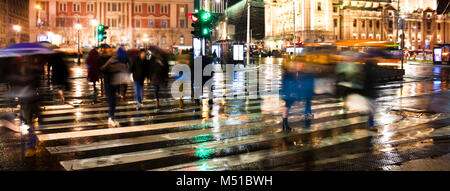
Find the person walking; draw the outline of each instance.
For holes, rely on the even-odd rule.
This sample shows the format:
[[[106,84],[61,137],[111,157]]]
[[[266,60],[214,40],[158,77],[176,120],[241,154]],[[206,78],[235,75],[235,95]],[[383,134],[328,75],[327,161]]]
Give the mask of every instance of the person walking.
[[[314,95],[314,74],[310,71],[301,63],[295,63],[289,62],[289,63],[283,63],[282,85],[280,93],[282,98],[285,102],[285,106],[282,113],[282,117],[283,121],[282,124],[283,130],[290,131],[291,129],[288,123],[288,119],[289,111],[293,104],[297,101],[304,101],[305,103],[304,117],[305,127],[307,128],[309,127],[314,116],[311,109],[311,102]]]
[[[134,82],[135,94],[135,96],[137,104],[137,108],[138,110],[142,107],[143,101],[143,87],[146,76],[148,76],[149,67],[149,63],[147,59],[146,58],[146,54],[145,50],[141,50],[138,54],[138,56],[130,65],[130,71],[132,74]]]
[[[167,61],[162,54],[163,53],[157,53],[153,55],[150,61],[149,76],[150,82],[154,87],[154,94],[156,107],[159,107],[159,91],[162,86],[167,84],[168,80],[169,66]]]
[[[376,81],[377,77],[377,61],[374,59],[371,59],[367,60],[364,66],[364,88],[362,92],[361,93],[368,101],[369,106],[370,110],[368,112],[368,120],[367,125],[370,130],[376,130],[374,127],[375,124],[374,117],[376,111],[375,107],[376,103],[375,100],[377,96],[377,92],[375,88]]]
[[[117,91],[118,91],[121,84],[125,84],[129,82],[129,79],[126,78],[129,77],[126,63],[129,61],[128,57],[123,47],[119,47],[116,54],[109,59],[105,64],[100,67],[100,70],[103,72],[105,89],[108,103],[109,104],[108,119],[108,125],[114,127],[118,127],[119,123],[115,119],[116,95]]]
[[[86,60],[86,64],[88,72],[88,81],[93,83],[94,97],[96,98],[97,93],[96,82],[99,81],[100,77],[100,68],[99,70],[100,62],[100,57],[97,48],[97,46],[90,51]]]
[[[55,52],[57,53],[52,54],[47,57],[48,61],[49,62],[47,63],[52,65],[51,84],[53,85],[57,92],[60,97],[62,103],[64,104],[65,100],[63,92],[65,90],[70,90],[70,85],[68,81],[67,82],[69,75],[69,70],[66,62],[64,59],[63,53],[59,52]]]

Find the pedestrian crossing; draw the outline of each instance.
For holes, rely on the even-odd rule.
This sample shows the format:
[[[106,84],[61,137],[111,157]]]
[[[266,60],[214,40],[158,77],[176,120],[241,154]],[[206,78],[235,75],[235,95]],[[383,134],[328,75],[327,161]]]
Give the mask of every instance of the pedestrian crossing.
[[[63,169],[68,171],[91,170],[197,171],[220,170],[272,170],[295,164],[310,165],[311,161],[317,161],[316,166],[345,159],[362,157],[369,153],[383,151],[388,144],[428,137],[449,135],[450,114],[437,114],[432,118],[410,118],[391,114],[393,100],[411,98],[433,94],[432,86],[413,93],[406,93],[420,82],[409,82],[402,84],[403,93],[398,93],[399,85],[394,83],[378,87],[380,91],[375,118],[378,131],[366,129],[367,116],[358,112],[344,110],[342,100],[328,96],[318,96],[313,99],[312,108],[315,117],[311,121],[304,119],[304,104],[299,102],[290,109],[289,123],[293,129],[290,133],[281,131],[282,102],[271,107],[272,111],[266,112],[264,106],[269,102],[266,98],[252,99],[215,99],[211,105],[206,100],[199,105],[194,104],[192,100],[185,100],[184,108],[179,108],[178,102],[168,96],[161,99],[161,106],[157,108],[153,99],[145,99],[141,110],[136,110],[133,87],[129,84],[126,98],[118,102],[116,114],[120,127],[110,129],[107,124],[107,115],[108,107],[101,95],[97,95],[99,99],[97,103],[92,103],[92,88],[87,88],[83,78],[77,78],[80,92],[65,92],[69,104],[61,104],[51,99],[51,90],[44,97],[43,110],[36,131],[37,138],[41,147],[59,162]],[[148,98],[152,95],[153,88],[146,86],[144,95]],[[276,95],[268,95],[275,100],[280,98]],[[160,92],[167,95],[167,91]],[[215,91],[224,91],[219,88]]]

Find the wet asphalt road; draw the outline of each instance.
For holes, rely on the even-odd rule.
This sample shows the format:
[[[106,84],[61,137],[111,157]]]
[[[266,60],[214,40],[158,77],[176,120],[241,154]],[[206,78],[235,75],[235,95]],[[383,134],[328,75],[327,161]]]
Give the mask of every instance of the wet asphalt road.
[[[107,128],[107,106],[100,91],[93,95],[92,86],[87,84],[84,66],[71,66],[71,75],[72,91],[65,92],[66,104],[56,101],[58,97],[47,84],[43,81],[43,113],[36,132],[39,141],[36,157],[24,158],[25,148],[29,136],[12,132],[4,127],[0,128],[0,170],[194,170],[398,170],[449,170],[450,130],[450,104],[449,80],[450,66],[415,65],[405,65],[406,74],[404,80],[378,84],[377,113],[375,117],[377,131],[371,131],[366,128],[367,116],[353,111],[343,111],[341,100],[325,95],[314,97],[312,104],[312,110],[315,115],[311,123],[306,123],[301,114],[304,108],[303,103],[296,103],[291,110],[290,123],[294,130],[289,133],[281,132],[281,112],[283,104],[278,94],[267,95],[256,99],[242,98],[229,100],[223,99],[215,99],[212,105],[204,101],[200,107],[186,99],[184,108],[180,109],[176,100],[169,98],[167,89],[163,90],[162,107],[156,108],[153,99],[153,87],[145,86],[144,108],[138,112],[135,108],[133,85],[128,86],[127,97],[118,103],[116,115],[121,128]],[[264,74],[267,79],[272,79],[270,85],[279,85],[281,78],[279,67],[280,59],[264,58],[261,63],[266,67]],[[231,82],[235,93],[245,92],[246,80],[244,70],[235,75]],[[219,96],[223,91],[227,81],[225,74],[215,73],[214,94]],[[332,90],[327,79],[317,80],[316,92],[325,93]],[[3,108],[11,103],[1,97],[0,104]],[[92,101],[96,94],[98,102]]]

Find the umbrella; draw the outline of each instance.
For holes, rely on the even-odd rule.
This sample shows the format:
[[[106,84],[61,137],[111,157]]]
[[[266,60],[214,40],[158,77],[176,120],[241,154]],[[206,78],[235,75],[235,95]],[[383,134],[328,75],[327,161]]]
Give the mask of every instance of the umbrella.
[[[20,44],[15,44],[0,50],[0,58],[5,57],[25,56],[31,55],[44,54],[51,54],[55,53],[54,51],[43,46],[38,43],[18,43]]]
[[[99,45],[99,48],[111,48],[111,46],[107,44],[103,44]]]

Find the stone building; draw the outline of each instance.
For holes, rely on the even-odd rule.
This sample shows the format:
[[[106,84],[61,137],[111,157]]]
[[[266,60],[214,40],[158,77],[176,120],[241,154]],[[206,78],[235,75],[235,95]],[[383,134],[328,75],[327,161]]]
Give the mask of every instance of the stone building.
[[[136,47],[148,45],[156,45],[164,49],[171,49],[173,48],[184,49],[190,48],[192,44],[191,38],[191,22],[188,17],[188,13],[193,11],[194,0],[44,0],[38,1],[34,0],[30,0],[29,6],[30,12],[29,16],[30,20],[30,36],[31,40],[47,40],[62,46],[74,47],[77,41],[77,31],[74,26],[77,24],[81,24],[80,35],[80,42],[83,46],[96,44],[96,24],[100,24],[108,26],[106,43],[112,45],[124,44],[130,47]],[[34,8],[37,4],[42,6],[41,10]]]
[[[6,46],[14,44],[20,42],[29,42],[28,17],[28,0],[0,0],[0,47],[3,48]],[[21,30],[14,30],[13,27],[14,25],[19,26]]]
[[[266,46],[272,49],[282,49],[293,42],[294,26],[294,6],[295,8],[295,31],[296,41],[311,42],[324,40],[328,41],[352,39],[376,39],[386,41],[399,42],[402,33],[405,32],[405,45],[408,50],[431,49],[433,45],[445,42],[449,42],[448,31],[449,31],[447,15],[437,15],[436,12],[437,1],[431,0],[400,0],[400,2],[389,0],[265,0],[266,24]],[[404,31],[397,25],[397,21],[404,19]],[[400,8],[400,12],[396,11]]]

